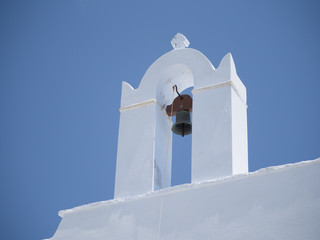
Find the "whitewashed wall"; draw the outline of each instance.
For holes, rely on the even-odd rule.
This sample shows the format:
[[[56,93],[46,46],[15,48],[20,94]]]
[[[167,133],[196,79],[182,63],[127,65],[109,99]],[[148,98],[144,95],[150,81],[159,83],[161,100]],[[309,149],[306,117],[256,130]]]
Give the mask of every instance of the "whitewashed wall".
[[[223,177],[248,172],[246,89],[237,75],[234,62],[230,53],[223,58],[218,68],[214,68],[209,60],[200,52],[194,49],[180,48],[167,53],[154,62],[146,72],[138,88],[134,90],[128,83],[123,82],[122,89],[120,122],[115,189],[115,198],[122,199],[143,194],[171,186],[172,136],[171,127],[172,123],[165,113],[166,106],[170,104],[177,95],[172,89],[176,84],[180,92],[193,86],[192,157],[192,182],[198,182],[210,180],[219,177]]]
[[[235,176],[205,183],[183,185],[155,192],[148,195],[129,199],[123,201],[113,200],[92,204],[61,212],[62,220],[56,233],[51,240],[68,240],[72,239],[83,240],[117,240],[121,239],[132,240],[192,240],[196,239],[207,240],[217,239],[222,240],[256,239],[263,240],[299,240],[303,239],[318,240],[320,235],[320,159],[316,160],[262,169],[253,173]]]

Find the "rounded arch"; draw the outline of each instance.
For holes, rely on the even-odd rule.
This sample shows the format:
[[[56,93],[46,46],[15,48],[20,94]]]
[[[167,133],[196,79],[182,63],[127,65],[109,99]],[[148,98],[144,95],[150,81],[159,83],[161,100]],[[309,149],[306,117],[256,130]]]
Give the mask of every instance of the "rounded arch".
[[[202,86],[205,81],[212,79],[215,69],[211,63],[202,53],[194,49],[186,48],[171,51],[165,54],[155,61],[147,70],[142,79],[138,88],[134,90],[128,83],[124,82],[123,83],[121,107],[124,107],[141,103],[154,99],[161,105],[166,105],[171,104],[172,98],[172,86],[176,84],[180,92],[190,87],[197,87]]]

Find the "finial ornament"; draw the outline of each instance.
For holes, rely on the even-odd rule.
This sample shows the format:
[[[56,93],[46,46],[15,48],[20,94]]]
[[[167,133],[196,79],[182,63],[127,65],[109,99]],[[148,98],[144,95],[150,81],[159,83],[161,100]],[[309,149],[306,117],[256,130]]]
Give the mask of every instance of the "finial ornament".
[[[182,34],[181,33],[177,33],[173,39],[171,40],[171,44],[173,47],[173,49],[180,49],[188,47],[190,44],[190,43],[186,37]]]

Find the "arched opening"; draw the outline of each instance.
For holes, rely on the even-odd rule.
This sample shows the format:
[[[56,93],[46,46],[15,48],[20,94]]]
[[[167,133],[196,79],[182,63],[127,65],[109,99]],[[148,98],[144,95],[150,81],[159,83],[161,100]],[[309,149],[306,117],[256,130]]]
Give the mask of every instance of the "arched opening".
[[[171,186],[179,185],[187,183],[191,183],[191,158],[192,138],[192,134],[183,136],[177,135],[173,133],[172,140],[172,161]],[[191,91],[194,87],[189,87],[180,94],[187,94],[192,97]],[[173,123],[176,123],[175,115],[172,119]],[[192,123],[192,112],[190,118]]]

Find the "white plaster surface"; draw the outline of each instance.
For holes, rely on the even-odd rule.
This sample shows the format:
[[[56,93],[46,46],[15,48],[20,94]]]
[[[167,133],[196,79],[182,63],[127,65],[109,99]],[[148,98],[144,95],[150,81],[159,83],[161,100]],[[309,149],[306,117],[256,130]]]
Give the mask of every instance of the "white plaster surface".
[[[193,116],[192,123],[193,127],[192,140],[192,182],[199,182],[216,178],[232,175],[232,123],[231,100],[232,85],[227,85],[227,86],[199,92],[194,92],[193,97]]]
[[[230,81],[232,81],[243,101],[246,102],[246,91],[245,87],[237,75],[235,65],[231,53],[226,54],[220,63],[218,68],[216,70],[211,63],[202,53],[197,50],[189,48],[184,48],[170,51],[159,58],[150,66],[144,75],[137,89],[133,89],[129,83],[123,82],[122,89],[121,108],[122,108],[149,101],[155,99],[161,106],[171,104],[172,94],[172,86],[176,84],[180,92],[190,87],[194,87],[194,89],[199,89],[216,85]],[[173,97],[177,97],[176,93]]]
[[[164,112],[166,106],[170,104],[177,95],[172,89],[176,84],[180,92],[193,86],[192,155],[192,182],[199,182],[240,173],[247,173],[248,167],[246,100],[246,89],[237,75],[234,60],[229,52],[223,59],[216,70],[209,60],[200,52],[194,49],[182,48],[179,47],[162,56],[151,65],[143,77],[138,88],[134,89],[124,81],[122,87],[120,124],[115,189],[115,198],[123,198],[139,195],[171,186],[172,133],[170,127],[172,123]],[[178,44],[186,44],[184,36],[178,34],[172,41]]]
[[[157,133],[155,136],[155,142],[157,143],[155,147],[154,169],[155,173],[154,174],[154,191],[162,189],[171,186],[171,177],[172,155],[172,133],[171,129],[172,123],[171,119],[167,116],[165,112],[160,109],[160,107],[156,107],[156,127],[155,132]]]
[[[197,79],[197,85],[201,86],[208,81],[211,83],[214,72],[214,68],[209,60],[200,52],[194,49],[188,48],[183,49],[178,49],[167,53],[162,56],[151,65],[144,75],[137,89],[133,89],[130,84],[123,82],[122,89],[121,108],[138,104],[154,99],[162,106],[171,104],[172,98],[172,86],[176,84],[180,92],[190,87],[194,86],[194,79]],[[173,96],[176,97],[177,93]]]
[[[232,174],[239,174],[248,172],[248,151],[247,128],[247,106],[232,87],[231,93],[231,97],[232,127]]]
[[[83,240],[100,240],[104,239],[113,240],[124,239],[129,240],[133,239],[160,240],[192,240],[196,239],[207,240],[217,239],[222,240],[254,239],[265,240],[299,240],[303,239],[318,240],[320,235],[320,159],[267,168],[251,173],[223,178],[197,184],[187,184],[165,189],[145,195],[121,200],[113,200],[86,205],[59,212],[62,220],[56,232],[50,240],[68,240],[72,239]]]
[[[127,110],[121,113],[119,128],[119,132],[118,147],[115,186],[115,198],[126,197],[143,194],[147,192],[153,191],[153,171],[154,147],[153,147],[155,127],[155,122],[154,115],[157,107],[158,107],[156,103],[152,103],[141,107]]]
[[[142,106],[129,109],[121,112],[120,120],[118,146],[115,186],[115,198],[125,198],[143,194],[166,187],[171,186],[171,162],[172,156],[171,151],[172,147],[171,142],[171,133],[170,129],[172,124],[171,120],[164,114],[157,103],[153,102]],[[158,133],[155,138],[155,132]]]
[[[173,39],[172,38],[171,44],[174,49],[178,49],[188,47],[190,43],[186,37],[182,34],[181,33],[177,33]]]

